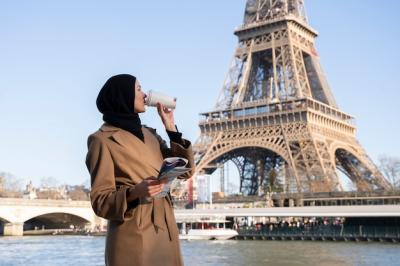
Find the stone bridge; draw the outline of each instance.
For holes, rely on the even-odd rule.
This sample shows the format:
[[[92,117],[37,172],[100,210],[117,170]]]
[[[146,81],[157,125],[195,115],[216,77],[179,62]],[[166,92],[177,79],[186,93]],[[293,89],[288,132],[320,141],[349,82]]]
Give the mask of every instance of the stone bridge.
[[[48,200],[38,199],[34,200],[15,198],[0,198],[0,220],[4,225],[3,235],[15,235],[13,236],[23,235],[24,225],[27,221],[33,221],[41,217],[51,222],[65,222],[65,216],[69,217],[71,220],[78,221],[87,228],[92,228],[102,223],[102,219],[96,216],[92,209],[89,201],[54,200]]]
[[[25,225],[34,224],[35,219],[40,219],[58,225],[68,225],[72,222],[83,226],[92,230],[96,225],[103,226],[107,221],[97,216],[96,216],[92,209],[89,201],[49,200],[35,200],[12,198],[0,198],[0,223],[4,224],[3,234],[8,235],[19,236],[23,235]],[[358,205],[354,206],[323,206],[301,207],[243,208],[230,208],[204,209],[179,209],[175,210],[175,214],[177,222],[181,222],[188,219],[199,218],[211,218],[216,216],[235,217],[400,217],[400,205]]]

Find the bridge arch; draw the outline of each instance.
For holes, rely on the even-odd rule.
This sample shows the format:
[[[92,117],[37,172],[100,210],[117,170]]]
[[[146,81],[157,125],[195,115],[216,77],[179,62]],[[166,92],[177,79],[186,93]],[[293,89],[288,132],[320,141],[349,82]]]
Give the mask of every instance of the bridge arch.
[[[11,222],[9,219],[5,218],[4,219],[1,215],[0,217],[0,223],[7,223]]]
[[[4,228],[5,224],[10,223],[10,220],[8,220],[4,218],[3,219],[0,215],[0,235],[3,235],[4,233]]]
[[[16,222],[14,221],[16,220],[12,213],[7,209],[9,208],[4,208],[0,207],[0,227],[4,227],[4,224]]]
[[[50,214],[55,213],[61,213],[65,214],[79,217],[89,222],[93,222],[94,216],[92,212],[88,212],[87,209],[66,208],[63,208],[60,212],[60,209],[51,207],[53,208],[43,208],[45,209],[40,208],[32,210],[23,217],[22,222],[25,222],[36,217]]]
[[[86,217],[82,217],[82,216],[72,212],[67,212],[61,211],[63,212],[49,212],[34,216],[24,221],[24,230],[45,229],[62,229],[81,228],[81,229],[89,227],[92,225],[92,221]]]

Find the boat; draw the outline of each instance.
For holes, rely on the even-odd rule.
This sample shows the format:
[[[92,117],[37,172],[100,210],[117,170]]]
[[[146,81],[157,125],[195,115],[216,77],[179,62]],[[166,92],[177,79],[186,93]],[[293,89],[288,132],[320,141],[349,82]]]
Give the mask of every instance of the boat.
[[[231,222],[224,219],[201,219],[197,218],[187,219],[183,221],[178,222],[178,227],[180,232],[179,239],[184,240],[226,240],[231,239],[238,235],[238,232],[235,230],[230,228],[226,228],[226,224]]]

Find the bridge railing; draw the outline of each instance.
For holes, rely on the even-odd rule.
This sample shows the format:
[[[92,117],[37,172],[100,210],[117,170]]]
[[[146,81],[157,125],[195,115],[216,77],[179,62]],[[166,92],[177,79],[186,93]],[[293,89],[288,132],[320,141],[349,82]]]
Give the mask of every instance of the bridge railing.
[[[267,228],[258,229],[252,228],[247,228],[238,229],[239,235],[246,236],[288,237],[342,237],[365,238],[387,238],[400,239],[400,228],[395,226],[346,226],[342,225],[334,226],[324,226],[304,227],[279,227],[271,229]]]
[[[14,205],[23,206],[43,206],[50,207],[48,206],[55,207],[90,207],[90,201],[83,201],[63,200],[41,199],[35,199],[11,198],[0,198],[0,205],[4,206],[8,205],[9,206],[16,206]]]
[[[284,207],[307,206],[330,206],[353,205],[396,205],[400,204],[400,190],[397,191],[382,191],[360,192],[355,191],[351,192],[336,192],[292,193],[271,193],[268,198],[265,194],[265,196],[228,195],[223,197],[213,197],[213,203],[247,203],[251,204],[256,202],[259,203],[266,203],[267,199],[274,201],[274,206]]]

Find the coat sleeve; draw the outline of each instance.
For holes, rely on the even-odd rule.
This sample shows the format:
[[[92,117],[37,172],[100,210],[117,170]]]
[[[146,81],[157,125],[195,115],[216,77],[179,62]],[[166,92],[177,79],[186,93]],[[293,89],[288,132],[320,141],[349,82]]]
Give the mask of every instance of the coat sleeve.
[[[195,169],[194,159],[191,142],[190,141],[183,138],[182,137],[182,142],[181,144],[171,141],[170,140],[170,145],[171,147],[169,148],[165,140],[164,140],[157,134],[155,130],[152,130],[152,132],[156,137],[158,140],[160,144],[160,148],[163,155],[163,158],[172,157],[182,157],[188,160],[188,162],[187,167],[192,169],[188,172],[178,177],[180,179],[187,179],[191,178],[194,173]]]
[[[114,169],[114,164],[109,150],[104,140],[92,134],[88,139],[88,151],[86,159],[86,165],[91,177],[91,190],[90,194],[91,204],[95,214],[103,218],[110,220],[125,221],[133,218],[134,202],[130,204],[127,202],[128,186],[124,186],[118,189],[116,187]]]
[[[187,159],[188,161],[187,167],[192,169],[190,171],[178,177],[180,179],[187,179],[191,178],[195,171],[194,157],[193,155],[192,146],[190,141],[182,138],[183,144],[179,144],[172,141],[170,143],[171,147],[170,149],[173,157],[182,157]]]

